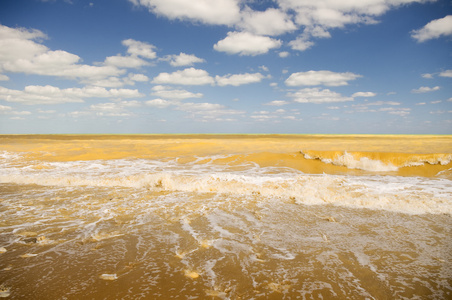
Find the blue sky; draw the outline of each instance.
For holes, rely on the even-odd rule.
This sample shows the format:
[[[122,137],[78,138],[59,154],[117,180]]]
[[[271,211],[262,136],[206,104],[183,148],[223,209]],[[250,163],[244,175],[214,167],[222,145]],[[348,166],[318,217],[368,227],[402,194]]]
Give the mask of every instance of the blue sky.
[[[1,0],[0,5],[0,133],[327,133],[452,134],[452,2],[448,0],[343,0],[97,0]]]

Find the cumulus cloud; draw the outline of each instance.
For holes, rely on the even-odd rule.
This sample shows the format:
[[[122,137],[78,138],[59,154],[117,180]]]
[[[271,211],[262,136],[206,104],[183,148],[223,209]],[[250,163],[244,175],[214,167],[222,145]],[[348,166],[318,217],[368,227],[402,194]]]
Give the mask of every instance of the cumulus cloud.
[[[171,73],[161,73],[152,80],[153,83],[158,84],[170,84],[191,85],[199,85],[214,84],[215,82],[213,78],[209,75],[207,71],[199,69],[191,68],[186,68],[188,69],[181,70]]]
[[[108,90],[101,87],[94,87],[74,88],[60,89],[60,88],[48,85],[44,86],[35,86],[30,85],[25,87],[23,91],[4,88],[5,87],[0,87],[0,99],[10,102],[15,102],[28,105],[45,104],[55,104],[79,102],[84,102],[84,98],[129,98],[142,97],[145,96],[135,89],[134,90],[128,89],[112,89]]]
[[[423,86],[417,89],[414,89],[410,92],[415,93],[424,93],[436,91],[440,89],[440,87],[438,86],[432,87],[434,88],[430,87]]]
[[[299,72],[291,74],[285,82],[287,86],[314,86],[318,85],[333,86],[341,86],[348,85],[348,81],[356,79],[363,76],[356,74],[350,72],[340,73],[324,70],[319,71],[315,71],[311,70],[306,72]]]
[[[144,82],[149,81],[149,79],[146,75],[142,74],[136,74],[130,73],[128,76],[129,79],[133,81],[140,82]]]
[[[281,58],[285,58],[290,56],[290,53],[286,51],[283,51],[279,53],[279,55]]]
[[[167,100],[161,99],[157,98],[159,99],[155,99],[147,101],[145,103],[147,106],[159,108],[165,108],[171,105],[175,105],[173,104],[175,103]]]
[[[274,8],[270,8],[265,11],[254,11],[247,7],[242,13],[242,21],[238,25],[238,27],[246,31],[259,35],[280,35],[297,29],[296,25],[292,21],[289,15],[282,11]]]
[[[98,80],[112,76],[117,76],[125,72],[113,66],[95,66],[80,64],[81,58],[74,54],[61,50],[52,51],[40,43],[47,36],[38,30],[18,28],[11,28],[6,26],[0,25],[0,72],[11,72],[52,76],[83,80],[83,79]]]
[[[231,54],[248,55],[253,56],[268,53],[269,50],[273,49],[278,48],[282,45],[282,41],[265,36],[256,35],[248,32],[229,32],[226,38],[217,42],[214,46],[215,51],[225,52]]]
[[[437,19],[432,21],[427,24],[421,29],[412,31],[412,35],[411,36],[419,42],[424,42],[428,40],[438,38],[442,36],[452,36],[452,15],[449,15],[443,18]]]
[[[105,64],[108,65],[117,67],[122,68],[139,68],[143,66],[149,65],[150,64],[146,61],[136,56],[127,56],[118,55],[114,56],[110,56],[105,59]]]
[[[157,55],[155,51],[154,52],[155,46],[151,45],[151,44],[131,39],[121,41],[123,45],[128,47],[127,52],[128,53],[133,56],[140,56],[147,59],[154,59],[158,56]]]
[[[231,25],[237,22],[240,17],[240,9],[238,0],[192,0],[188,1],[184,0],[129,0],[136,5],[141,5],[146,7],[155,14],[164,16],[170,19],[176,19],[196,21],[208,24],[223,25]]]
[[[203,97],[203,93],[193,93],[185,90],[179,89],[175,89],[171,87],[159,85],[152,87],[153,93],[152,91],[152,95],[162,98],[167,99],[177,99],[179,100],[191,98],[199,98]]]
[[[302,28],[305,32],[296,39],[290,42],[290,46],[295,50],[304,51],[314,45],[313,38],[331,38],[330,29],[341,28],[351,24],[374,24],[379,22],[377,18],[391,9],[412,3],[424,3],[432,0],[352,0],[343,1],[331,0],[274,0],[274,6],[264,11],[254,10],[247,5],[247,1],[237,0],[193,0],[189,1],[181,0],[128,0],[136,5],[146,7],[155,14],[172,19],[186,20],[217,25],[227,25],[235,29],[259,36],[275,36],[298,30]],[[243,45],[237,49],[231,45],[238,41],[238,37],[233,37],[236,39],[228,38],[216,44],[217,50],[233,54],[250,55],[263,54],[260,51],[256,52],[253,47],[253,43]],[[247,48],[254,49],[246,52]]]
[[[304,35],[302,35],[291,41],[290,40],[289,45],[293,50],[304,51],[308,49],[314,45],[314,42],[310,41],[308,36]]]
[[[376,95],[375,93],[371,92],[357,92],[353,94],[352,97],[375,97]]]
[[[223,76],[218,76],[218,74],[215,78],[216,81],[219,86],[228,86],[226,85],[239,86],[245,84],[260,82],[264,77],[265,76],[260,73],[256,73],[250,74],[251,73],[247,73],[243,74],[236,74],[232,75],[230,74]]]
[[[302,103],[314,103],[318,104],[323,103],[330,103],[339,102],[354,101],[353,97],[349,97],[343,96],[339,93],[332,91],[328,89],[310,88],[306,88],[295,92],[288,93],[287,96],[293,98],[295,102]]]
[[[167,61],[169,62],[171,66],[177,67],[182,66],[190,66],[195,64],[196,63],[201,63],[205,62],[205,60],[201,58],[199,58],[194,55],[186,54],[182,52],[178,55],[169,55],[163,58],[162,60]]]
[[[106,58],[104,64],[110,66],[121,68],[138,68],[149,65],[149,62],[143,59],[155,59],[157,56],[154,50],[155,46],[144,42],[138,41],[132,39],[122,40],[122,44],[128,48],[127,50],[128,56],[124,56],[119,54],[115,56],[110,56]]]
[[[443,77],[452,77],[452,70],[446,70],[442,72],[438,75],[440,76]]]

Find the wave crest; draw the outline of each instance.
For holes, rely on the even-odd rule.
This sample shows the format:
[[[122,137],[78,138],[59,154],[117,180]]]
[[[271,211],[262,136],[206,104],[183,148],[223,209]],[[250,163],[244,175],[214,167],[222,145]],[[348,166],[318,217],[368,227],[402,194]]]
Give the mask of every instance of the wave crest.
[[[306,159],[319,160],[323,162],[323,163],[346,167],[349,169],[357,169],[375,172],[386,172],[397,171],[402,167],[408,167],[421,166],[427,163],[433,165],[446,165],[452,162],[452,154],[418,154],[396,153],[368,152],[327,151],[322,151],[308,150],[306,151],[300,151]]]

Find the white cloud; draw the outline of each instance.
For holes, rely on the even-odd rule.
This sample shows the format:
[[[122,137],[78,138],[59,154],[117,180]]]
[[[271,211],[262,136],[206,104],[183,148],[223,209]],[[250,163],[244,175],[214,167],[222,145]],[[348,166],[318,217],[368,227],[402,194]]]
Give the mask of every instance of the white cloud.
[[[401,116],[403,117],[410,114],[411,109],[409,108],[387,108],[383,109],[383,108],[379,110],[382,111],[384,111],[390,114]]]
[[[414,89],[410,92],[415,93],[424,93],[436,91],[440,89],[440,87],[438,86],[432,87],[434,88],[423,86],[417,89]]]
[[[276,106],[283,106],[289,104],[289,102],[281,100],[275,100],[268,103],[263,104],[265,105]]]
[[[443,77],[452,77],[452,70],[446,70],[442,72],[438,75],[440,76]]]
[[[294,73],[290,75],[288,79],[285,81],[286,85],[291,86],[313,86],[317,85],[334,86],[341,86],[348,85],[348,81],[356,79],[363,76],[348,72],[342,73],[338,73],[330,71],[323,70],[319,71],[314,71],[310,70],[312,71]]]
[[[150,80],[149,79],[146,75],[142,74],[134,74],[130,73],[128,76],[129,79],[133,81],[141,82],[145,82]]]
[[[195,93],[197,94],[184,90],[178,89],[174,89],[171,87],[159,85],[152,87],[153,92],[152,95],[162,98],[167,99],[177,99],[179,100],[191,98],[199,98],[203,97],[203,93]]]
[[[355,100],[351,97],[346,97],[336,92],[332,91],[328,89],[324,89],[322,90],[318,88],[306,88],[292,93],[288,93],[287,96],[293,98],[295,102],[302,103],[314,103],[318,104],[323,103],[328,103],[341,102],[351,101]]]
[[[419,42],[424,42],[428,40],[438,38],[442,36],[452,36],[452,15],[449,15],[443,18],[437,19],[432,21],[427,24],[421,29],[412,31],[412,35],[411,36]]]
[[[0,105],[0,113],[8,112],[12,110],[12,107],[8,106]]]
[[[133,84],[133,82],[128,82],[131,81],[127,79],[125,80],[121,80],[120,78],[116,77],[108,77],[108,78],[92,81],[94,80],[82,80],[81,82],[92,86],[105,87],[110,87],[114,88],[121,87],[127,82],[130,84]]]
[[[175,103],[167,100],[161,99],[155,99],[147,101],[144,103],[148,106],[159,108],[165,108],[171,105],[175,105],[173,104]]]
[[[207,122],[212,121],[234,121],[234,119],[229,118],[225,119],[221,116],[235,116],[244,114],[245,112],[227,108],[223,105],[214,103],[209,103],[206,102],[202,103],[178,103],[175,109],[186,112],[190,118],[192,118],[197,121]]]
[[[101,117],[129,117],[134,116],[134,113],[128,110],[128,108],[140,107],[142,104],[141,102],[134,100],[129,101],[119,101],[102,103],[98,103],[90,105],[86,110],[82,111],[74,111],[67,114],[70,116],[76,118],[86,116],[93,116],[93,115]]]
[[[45,34],[38,30],[21,28],[11,28],[0,24],[0,62],[5,63],[3,62],[13,61],[17,59],[31,59],[35,56],[44,53],[49,50],[46,47],[34,41],[41,41],[47,38]]]
[[[135,56],[140,56],[144,58],[151,59],[155,59],[157,56],[154,50],[155,46],[152,45],[147,43],[138,41],[132,39],[122,40],[122,44],[128,47],[127,51],[130,55]]]
[[[304,30],[311,35],[311,36],[319,38],[330,38],[331,36],[331,34],[323,28],[319,26],[316,26],[312,28],[308,28],[307,30]]]
[[[375,93],[371,92],[357,92],[353,94],[352,97],[375,97],[376,95]]]
[[[244,74],[239,74],[220,76],[217,75],[215,78],[216,81],[219,86],[224,86],[229,85],[236,86],[253,83],[260,82],[264,77],[261,73],[257,73],[249,74],[251,73],[246,73]]]
[[[114,56],[110,56],[105,59],[105,64],[108,65],[117,67],[122,68],[139,68],[143,66],[149,65],[149,63],[140,58],[136,56],[127,56],[118,55]]]
[[[45,86],[26,86],[23,91],[8,89],[0,86],[0,99],[10,102],[15,102],[28,105],[45,104],[78,103],[83,102],[85,98],[132,98],[145,96],[136,90],[124,89],[112,89],[108,90],[101,87],[95,87],[75,88],[61,89],[57,87],[47,85]]]
[[[10,28],[6,26],[0,25],[0,72],[12,72],[62,77],[66,78],[84,80],[82,79],[98,80],[113,76],[117,76],[125,72],[113,66],[95,66],[79,64],[81,60],[79,56],[60,50],[53,51],[38,42],[47,36],[37,30],[30,30],[19,28]]]
[[[205,103],[207,102],[201,103],[195,103],[189,102],[187,103],[181,103],[179,104],[177,109],[180,110],[191,112],[198,113],[201,111],[213,111],[222,110],[226,107],[224,105],[212,103]]]
[[[283,51],[279,53],[279,55],[281,58],[285,58],[291,55],[290,54],[290,53],[286,51]]]
[[[189,0],[191,1],[183,0],[129,0],[136,5],[141,5],[147,7],[151,11],[158,15],[162,15],[170,19],[176,19],[197,21],[208,24],[225,25],[231,25],[237,22],[240,17],[239,0]]]
[[[304,35],[302,35],[293,40],[288,44],[290,45],[293,50],[304,51],[308,49],[314,45],[314,42],[308,40],[310,39]]]
[[[115,102],[101,103],[90,105],[89,111],[94,112],[97,116],[120,117],[128,117],[134,115],[125,108],[130,107],[138,107],[142,105],[137,101],[122,101],[120,102]]]
[[[121,41],[123,45],[128,47],[127,52],[130,56],[124,56],[119,54],[115,56],[110,56],[105,59],[105,65],[118,67],[119,68],[138,68],[149,65],[149,63],[141,58],[151,59],[155,59],[157,56],[154,50],[155,46],[144,42],[138,41],[131,39]]]
[[[434,79],[433,74],[425,73],[426,74],[422,74],[421,76],[426,79],[433,79],[433,77]]]
[[[246,31],[251,32],[258,35],[279,35],[288,32],[296,30],[297,28],[291,19],[289,15],[278,9],[270,8],[265,11],[254,11],[247,7],[246,9],[242,11],[242,22],[237,26]]]
[[[195,64],[196,63],[201,63],[205,62],[205,60],[197,57],[195,55],[191,55],[187,54],[181,52],[179,55],[170,55],[166,56],[163,60],[169,61],[170,65],[175,67],[182,66],[190,66]]]
[[[171,73],[161,73],[152,80],[153,83],[158,84],[170,84],[191,85],[199,85],[214,84],[214,79],[209,75],[207,71],[199,69],[191,68],[186,68],[188,69],[181,70]]]
[[[302,34],[298,36],[295,40],[292,40],[289,44],[293,50],[304,51],[310,48],[315,44],[312,40],[311,42],[311,37],[320,38],[329,38],[331,37],[330,33],[323,28],[319,26],[315,26],[313,27],[305,27],[305,28]]]
[[[294,20],[297,25],[305,28],[304,33],[289,44],[295,50],[303,51],[313,46],[312,38],[326,38],[330,37],[329,29],[336,28],[343,28],[347,25],[354,24],[374,24],[378,22],[376,18],[391,9],[402,5],[406,5],[411,3],[426,2],[431,0],[348,0],[344,1],[332,0],[276,0],[283,11],[290,12],[295,14]]]
[[[249,55],[253,56],[267,53],[270,49],[279,48],[283,43],[279,40],[273,39],[269,37],[257,35],[247,32],[229,32],[226,38],[218,42],[214,45],[214,49],[221,52],[225,52],[229,54]]]
[[[346,26],[346,24],[371,23],[375,22],[374,18],[383,14],[391,8],[411,3],[422,2],[427,2],[430,0],[349,0],[345,1],[329,0],[318,0],[314,1],[308,0],[276,0],[283,9],[295,11],[297,24],[308,26],[318,25],[327,28],[334,28]]]
[[[12,110],[12,108],[8,106],[6,106],[0,105],[0,116],[1,114],[6,115],[13,115],[18,116],[31,115],[31,112],[27,111],[18,111]]]
[[[365,105],[370,106],[377,106],[386,105],[397,106],[402,104],[400,102],[388,101],[377,101],[375,102],[365,103]]]

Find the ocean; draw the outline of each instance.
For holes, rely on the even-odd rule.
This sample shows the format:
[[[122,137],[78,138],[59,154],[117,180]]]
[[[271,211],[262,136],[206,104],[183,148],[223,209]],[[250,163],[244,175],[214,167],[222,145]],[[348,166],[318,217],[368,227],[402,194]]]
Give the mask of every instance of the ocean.
[[[382,135],[1,135],[0,140],[0,296],[12,299],[452,299],[452,136]]]

